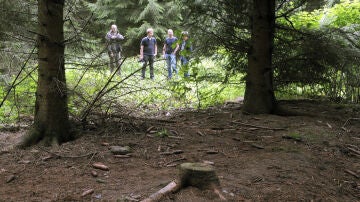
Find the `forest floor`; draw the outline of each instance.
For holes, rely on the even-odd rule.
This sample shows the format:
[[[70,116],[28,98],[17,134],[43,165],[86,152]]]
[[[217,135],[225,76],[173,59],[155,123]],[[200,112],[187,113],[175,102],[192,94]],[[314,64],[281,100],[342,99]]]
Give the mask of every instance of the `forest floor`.
[[[175,111],[170,114],[153,118],[143,118],[131,119],[111,118],[100,124],[94,125],[81,132],[79,138],[74,141],[52,147],[34,146],[24,150],[11,147],[17,143],[26,130],[19,128],[10,130],[2,129],[0,134],[0,201],[140,201],[163,187],[178,176],[178,165],[185,162],[205,162],[214,166],[220,181],[222,195],[229,201],[360,201],[360,106],[347,106],[310,100],[300,101],[281,101],[280,104],[290,110],[299,112],[302,116],[252,115],[241,114],[241,103],[230,102],[225,105],[202,110]],[[162,201],[182,201],[186,202],[219,201],[218,196],[211,191],[188,187],[164,197]],[[115,145],[131,147],[131,155],[116,157],[110,152],[109,147]],[[109,167],[108,171],[92,168],[94,162],[100,162]],[[86,190],[93,190],[89,194],[82,196]],[[91,173],[95,171],[98,176],[94,177]]]

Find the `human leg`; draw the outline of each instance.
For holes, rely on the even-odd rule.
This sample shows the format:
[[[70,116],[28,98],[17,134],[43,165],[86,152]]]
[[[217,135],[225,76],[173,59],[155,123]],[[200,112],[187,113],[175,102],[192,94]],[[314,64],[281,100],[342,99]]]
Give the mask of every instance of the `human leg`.
[[[190,76],[189,74],[188,59],[182,56],[181,57],[180,59],[182,68],[185,68],[183,69],[184,71],[184,77],[188,77]]]
[[[150,73],[150,79],[154,79],[154,66],[153,68],[154,60],[154,56],[147,56],[149,57],[149,61]]]
[[[109,60],[110,71],[113,72],[114,70],[114,65],[115,61],[114,54],[112,52],[108,52],[109,57],[110,61]]]
[[[144,54],[143,59],[142,74],[142,76],[143,80],[145,77],[146,67],[149,60],[149,56],[145,55]]]
[[[176,74],[178,73],[178,71],[176,65],[176,55],[175,54],[171,54],[170,56],[171,70],[172,71]]]
[[[166,68],[167,66],[168,74],[168,78],[171,79],[172,77],[171,61],[171,59],[170,54],[165,54]]]
[[[116,68],[120,67],[119,68],[119,69],[117,73],[120,75],[121,75],[121,69],[120,65],[121,63],[120,56],[121,56],[120,52],[118,52],[115,54],[116,66],[117,64]]]

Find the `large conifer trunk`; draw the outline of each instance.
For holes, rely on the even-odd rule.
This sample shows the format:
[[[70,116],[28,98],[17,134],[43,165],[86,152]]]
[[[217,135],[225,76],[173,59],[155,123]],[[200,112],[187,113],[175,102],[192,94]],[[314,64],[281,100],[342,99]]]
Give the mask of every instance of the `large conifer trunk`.
[[[254,7],[252,19],[252,26],[251,47],[248,54],[248,66],[246,80],[246,86],[244,102],[244,112],[253,113],[257,114],[262,113],[271,113],[275,110],[276,104],[273,87],[272,53],[274,36],[275,16],[275,0],[254,0]]]
[[[38,15],[39,25],[38,48],[38,82],[36,95],[35,112],[35,117],[33,129],[25,141],[25,145],[37,144],[40,141],[44,141],[45,144],[61,143],[70,140],[71,136],[69,132],[69,123],[67,103],[67,93],[64,63],[64,47],[63,16],[64,0],[38,0]]]

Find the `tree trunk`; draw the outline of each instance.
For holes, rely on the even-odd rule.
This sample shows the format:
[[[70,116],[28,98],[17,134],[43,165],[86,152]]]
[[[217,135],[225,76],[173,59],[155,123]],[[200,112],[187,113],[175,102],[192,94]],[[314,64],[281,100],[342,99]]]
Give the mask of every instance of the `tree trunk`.
[[[276,103],[273,86],[273,79],[272,58],[274,34],[275,18],[275,0],[264,1],[262,0],[253,0],[254,4],[254,7],[252,19],[252,26],[251,47],[248,54],[248,66],[246,80],[246,85],[244,101],[244,112],[257,114],[266,113],[273,113],[276,107]]]
[[[38,0],[38,18],[39,24],[38,47],[38,80],[36,96],[35,111],[35,118],[33,128],[23,142],[23,146],[28,146],[43,141],[46,145],[57,144],[71,140],[72,136],[69,132],[70,128],[67,103],[67,91],[65,75],[64,58],[64,43],[63,16],[64,0]]]

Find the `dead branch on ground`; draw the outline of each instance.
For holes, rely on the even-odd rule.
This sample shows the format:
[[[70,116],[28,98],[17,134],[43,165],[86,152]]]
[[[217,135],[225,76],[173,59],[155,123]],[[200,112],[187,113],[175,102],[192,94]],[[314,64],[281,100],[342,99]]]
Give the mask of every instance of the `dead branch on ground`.
[[[232,123],[233,123],[245,126],[257,128],[261,129],[270,130],[286,130],[286,128],[272,128],[261,126],[249,124],[237,121],[232,121]]]

